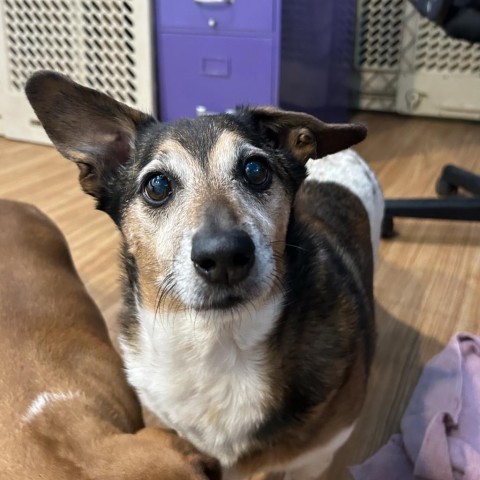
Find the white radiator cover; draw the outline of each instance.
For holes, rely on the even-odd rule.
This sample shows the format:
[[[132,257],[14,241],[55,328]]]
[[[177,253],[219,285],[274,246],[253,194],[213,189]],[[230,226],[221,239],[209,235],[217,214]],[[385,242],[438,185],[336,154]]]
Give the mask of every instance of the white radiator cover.
[[[5,61],[6,59],[4,43],[5,39],[3,17],[2,12],[0,7],[0,135],[4,135],[4,120],[6,105],[6,88],[5,79],[6,65]]]
[[[399,112],[405,114],[468,119],[476,120],[480,119],[480,45],[448,37],[441,28],[419,15],[408,0],[357,0],[357,10],[356,55],[355,53],[357,107],[364,109]]]
[[[355,93],[359,108],[368,110],[395,111],[397,86],[399,76],[404,10],[404,0],[357,0],[357,22],[354,67],[356,72]]]
[[[0,101],[0,133],[10,138],[42,143],[50,143],[29,104],[23,91],[26,80],[33,72],[43,69],[58,71],[85,85],[105,92],[118,100],[148,112],[155,113],[155,84],[153,62],[153,19],[150,0],[0,0],[0,18],[2,22],[0,30],[0,57],[5,62],[0,71],[0,86],[2,93]]]

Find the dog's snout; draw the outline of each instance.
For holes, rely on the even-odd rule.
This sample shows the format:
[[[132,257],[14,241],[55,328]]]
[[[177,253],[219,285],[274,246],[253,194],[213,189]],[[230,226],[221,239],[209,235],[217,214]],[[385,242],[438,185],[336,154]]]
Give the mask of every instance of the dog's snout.
[[[232,285],[241,281],[247,276],[252,267],[255,257],[255,246],[252,240],[248,234],[242,230],[218,231],[213,231],[201,230],[193,236],[191,258],[197,271],[202,277],[210,283]]]

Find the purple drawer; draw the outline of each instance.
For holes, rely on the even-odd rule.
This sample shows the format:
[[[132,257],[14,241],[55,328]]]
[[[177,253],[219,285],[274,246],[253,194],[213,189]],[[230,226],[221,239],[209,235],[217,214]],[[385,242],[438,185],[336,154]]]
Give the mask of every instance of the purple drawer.
[[[265,38],[216,37],[201,35],[160,34],[159,39],[160,114],[161,120],[167,121],[182,117],[192,117],[197,115],[198,107],[202,107],[208,112],[224,112],[241,104],[277,104],[277,74],[273,40]]]
[[[187,29],[191,32],[212,34],[216,33],[239,32],[249,32],[271,34],[275,29],[275,0],[156,0],[157,25],[162,31],[170,29]]]

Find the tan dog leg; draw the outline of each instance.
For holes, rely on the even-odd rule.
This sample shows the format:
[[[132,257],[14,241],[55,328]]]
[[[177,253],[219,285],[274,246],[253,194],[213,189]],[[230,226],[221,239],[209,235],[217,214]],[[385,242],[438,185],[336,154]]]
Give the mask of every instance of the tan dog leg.
[[[0,480],[217,480],[221,478],[220,466],[215,460],[204,456],[170,430],[144,429],[138,401],[126,381],[122,363],[111,343],[102,316],[87,292],[74,267],[67,244],[61,232],[47,217],[32,206],[0,200],[0,374]]]

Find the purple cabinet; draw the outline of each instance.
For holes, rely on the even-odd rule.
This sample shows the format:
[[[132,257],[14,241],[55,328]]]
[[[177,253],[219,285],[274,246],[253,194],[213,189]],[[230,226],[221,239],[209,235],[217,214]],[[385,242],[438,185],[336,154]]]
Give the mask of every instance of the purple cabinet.
[[[277,100],[275,94],[273,57],[274,49],[272,40],[268,38],[217,37],[197,35],[164,34],[160,36],[161,47],[160,54],[160,63],[163,67],[162,81],[160,87],[162,119],[172,119],[180,117],[191,117],[203,112],[224,112],[234,108],[241,104],[274,104]]]
[[[278,105],[280,38],[280,0],[156,0],[158,52],[159,110],[161,120],[165,121],[208,113],[229,111],[242,104],[259,105]]]
[[[270,36],[274,30],[275,13],[276,2],[271,0],[172,0],[165,0],[158,2],[157,12],[158,26],[161,30],[184,29],[213,35],[236,32],[241,33],[249,33]]]
[[[355,17],[355,0],[156,0],[159,109],[161,120],[167,121],[183,117],[229,111],[242,104],[257,105],[279,105],[286,109],[305,111],[328,121],[347,119],[348,92],[353,56]]]

